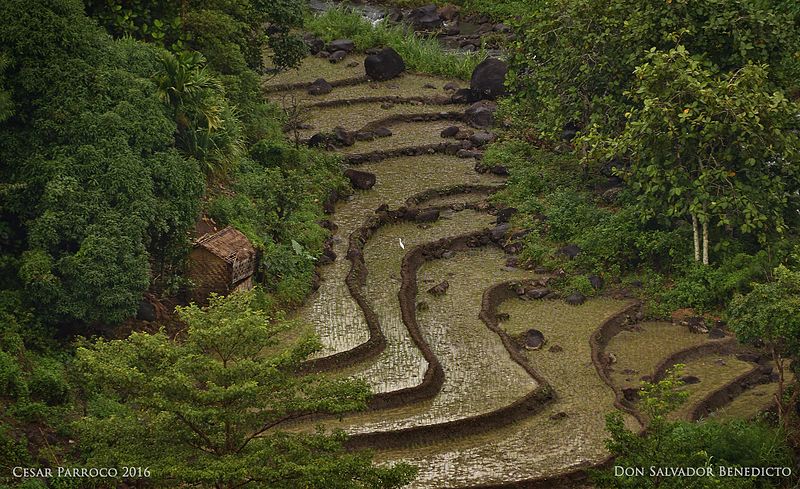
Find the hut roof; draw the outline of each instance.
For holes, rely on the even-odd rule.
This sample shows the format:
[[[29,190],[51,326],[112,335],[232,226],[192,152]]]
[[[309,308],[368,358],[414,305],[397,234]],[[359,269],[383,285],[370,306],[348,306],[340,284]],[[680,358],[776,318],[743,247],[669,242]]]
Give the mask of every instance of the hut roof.
[[[243,258],[255,254],[255,250],[252,244],[246,236],[232,227],[229,226],[214,233],[205,235],[195,241],[195,246],[200,246],[229,263],[233,263],[238,258]]]

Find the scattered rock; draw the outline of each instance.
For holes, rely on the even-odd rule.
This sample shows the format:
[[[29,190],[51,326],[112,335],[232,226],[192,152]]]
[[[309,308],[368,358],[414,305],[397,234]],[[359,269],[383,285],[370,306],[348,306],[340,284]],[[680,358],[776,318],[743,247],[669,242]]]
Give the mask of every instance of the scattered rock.
[[[510,224],[504,223],[499,225],[492,229],[491,234],[492,240],[496,242],[503,240],[510,229]]]
[[[517,209],[512,207],[507,207],[509,208],[504,208],[497,211],[496,216],[496,223],[499,224],[509,222],[512,216],[516,213]]]
[[[472,151],[464,149],[461,149],[457,151],[456,156],[460,158],[475,158],[479,153]]]
[[[580,247],[577,244],[571,243],[560,248],[557,253],[567,257],[570,259],[574,259],[581,251]]]
[[[341,61],[345,58],[347,53],[344,51],[339,50],[341,51],[336,51],[332,53],[328,56],[328,60],[332,63],[337,63]]]
[[[576,306],[585,303],[586,299],[586,296],[579,292],[574,292],[566,297],[565,301],[567,304]]]
[[[304,40],[308,48],[310,55],[315,55],[324,49],[325,45],[323,40],[317,37],[312,35],[307,35]]]
[[[540,331],[536,329],[528,329],[525,334],[525,348],[532,350],[537,350],[541,348],[545,343],[545,339],[544,334]]]
[[[589,282],[593,288],[593,289],[598,290],[602,288],[604,284],[604,283],[603,279],[599,276],[594,274],[587,276]]]
[[[613,353],[607,353],[604,360],[605,360],[606,365],[612,365],[617,363],[617,358],[615,354]]]
[[[497,313],[496,316],[497,321],[507,321],[510,319],[510,315],[507,313]]]
[[[157,317],[156,309],[154,305],[148,301],[142,298],[139,303],[136,315],[136,319],[151,322],[156,321]]]
[[[465,88],[461,88],[456,90],[454,94],[451,97],[452,102],[457,103],[464,103],[462,104],[473,103],[479,101],[480,97],[474,93],[471,89]]]
[[[714,328],[709,331],[708,335],[710,339],[721,339],[726,337],[726,335],[724,331],[720,328]]]
[[[497,108],[495,103],[488,101],[480,101],[475,103],[465,110],[465,117],[466,121],[470,126],[481,129],[486,128],[492,125],[494,121],[494,114]]]
[[[333,52],[342,51],[348,53],[352,52],[355,48],[354,41],[347,39],[337,39],[332,41],[328,44],[326,49],[330,52],[335,53]]]
[[[428,306],[427,302],[421,301],[419,302],[418,302],[416,306],[416,310],[419,312],[427,311],[429,308],[429,304]]]
[[[489,169],[490,173],[491,173],[498,176],[509,176],[509,173],[508,168],[502,165],[495,165]]]
[[[406,70],[405,64],[402,58],[393,48],[387,47],[382,50],[377,54],[372,55],[365,57],[364,65],[367,76],[373,80],[382,81],[388,80],[396,77]]]
[[[472,143],[477,146],[483,146],[495,140],[494,134],[486,132],[477,132],[469,138]]]
[[[548,288],[542,287],[533,287],[535,288],[525,289],[525,297],[532,299],[543,299],[552,293]]]
[[[681,376],[678,380],[682,381],[684,384],[689,385],[700,383],[700,379],[696,376],[690,375],[683,375],[685,376]]]
[[[736,355],[735,358],[738,360],[751,363],[758,363],[760,360],[760,355],[753,353],[745,352],[747,353],[741,353]]]
[[[706,327],[704,318],[701,316],[694,316],[689,318],[685,321],[681,323],[687,327],[691,333],[700,334],[705,334],[709,332],[707,327]]]
[[[445,280],[431,288],[427,291],[430,295],[439,296],[446,294],[447,290],[448,290],[450,285],[448,281]]]
[[[386,137],[392,136],[392,132],[389,128],[385,127],[377,127],[373,132],[376,136],[381,138]]]
[[[635,388],[623,388],[622,391],[624,399],[629,402],[634,403],[639,400],[639,389]]]
[[[457,126],[450,126],[440,131],[440,136],[443,138],[450,138],[455,136],[459,131],[459,127]]]
[[[443,87],[444,90],[449,91],[455,91],[460,89],[458,88],[460,88],[458,84],[454,82],[447,82]]]
[[[388,110],[393,108],[395,104],[387,102],[386,103],[382,103],[380,107],[382,108],[380,109]]]
[[[473,131],[466,129],[460,129],[453,137],[457,140],[466,140],[470,139],[473,134]]]
[[[306,144],[310,147],[319,147],[327,145],[327,136],[322,133],[313,134]]]
[[[423,88],[428,89],[437,89],[435,88],[437,87],[430,83],[427,83],[423,85]]]
[[[355,141],[353,134],[342,127],[338,126],[333,129],[334,136],[339,144],[343,146],[352,146]]]
[[[363,171],[352,169],[348,169],[344,171],[344,175],[350,180],[352,186],[357,189],[364,190],[372,189],[376,182],[376,178],[375,174]]]
[[[345,65],[349,68],[353,68],[358,66],[360,64],[356,61],[353,61]]]
[[[319,58],[325,59],[329,58],[330,54],[328,51],[324,51],[320,51],[315,55]]]
[[[354,133],[353,132],[353,136],[356,141],[369,141],[374,140],[376,136],[374,132],[366,131],[358,131]]]
[[[457,17],[459,13],[459,8],[452,4],[447,4],[439,8],[437,12],[440,18],[446,21],[451,21]]]
[[[312,82],[307,90],[307,94],[315,96],[327,94],[331,92],[333,88],[324,78],[319,78]]]
[[[566,412],[560,411],[549,416],[549,419],[553,421],[558,421],[564,419],[568,417],[568,415]]]
[[[406,19],[412,24],[415,29],[420,29],[425,30],[438,28],[442,26],[443,20],[437,11],[437,7],[433,4],[429,4],[412,10],[406,15]]]
[[[508,69],[507,63],[496,58],[488,58],[475,67],[471,77],[470,86],[471,90],[483,99],[493,100],[505,94],[506,90],[504,85],[505,79]]]
[[[562,347],[559,345],[552,345],[548,350],[549,352],[554,353],[558,353],[563,352],[563,347]]]
[[[715,365],[720,366],[726,366],[727,364],[724,359],[719,358],[721,359],[716,359],[714,362]]]
[[[323,265],[332,263],[336,260],[337,256],[335,252],[329,247],[324,247],[322,254],[318,260],[316,264]]]
[[[420,212],[415,216],[414,221],[420,223],[433,222],[439,219],[440,215],[440,211],[436,209],[431,209],[429,210],[425,210]]]

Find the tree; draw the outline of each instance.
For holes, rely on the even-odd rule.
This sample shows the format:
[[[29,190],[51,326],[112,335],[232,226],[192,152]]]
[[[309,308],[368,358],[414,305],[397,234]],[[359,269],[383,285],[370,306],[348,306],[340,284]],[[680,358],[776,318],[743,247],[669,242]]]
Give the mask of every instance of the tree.
[[[787,430],[792,428],[797,417],[796,407],[800,393],[800,372],[798,368],[800,360],[800,272],[793,271],[782,265],[773,271],[773,281],[754,285],[752,291],[745,295],[737,295],[728,308],[729,325],[741,342],[752,344],[764,344],[769,350],[778,372],[778,387],[775,396],[779,416]],[[791,368],[793,373],[789,387],[787,386],[787,368]]]
[[[182,158],[175,147],[176,124],[159,99],[152,77],[159,48],[128,39],[114,41],[84,13],[81,0],[28,1],[5,1],[0,8],[0,41],[6,61],[2,85],[10,92],[13,114],[0,123],[0,237],[4,262],[13,261],[16,276],[3,278],[9,288],[26,290],[25,297],[40,317],[51,323],[82,327],[95,323],[117,323],[135,314],[140,298],[155,274],[177,269],[179,250],[185,246],[189,229],[195,222],[205,181],[195,160]]]
[[[617,412],[608,415],[606,425],[611,437],[605,443],[614,458],[614,466],[592,473],[594,481],[598,487],[621,489],[644,489],[648,488],[679,489],[691,488],[696,489],[714,488],[741,489],[775,487],[767,477],[729,477],[719,475],[715,466],[764,467],[792,467],[792,453],[782,432],[763,422],[734,421],[725,423],[707,419],[697,423],[670,420],[668,415],[687,400],[687,393],[681,390],[683,383],[679,378],[683,365],[675,365],[662,380],[654,383],[643,382],[638,407],[647,415],[648,423],[645,433],[641,435],[628,429],[621,414]],[[698,476],[669,476],[659,473],[659,469],[698,468],[711,471]],[[635,468],[643,469],[644,474],[632,472]],[[787,482],[776,478],[779,484]]]
[[[257,307],[253,291],[224,297],[213,296],[207,309],[194,305],[177,309],[187,328],[183,341],[171,341],[163,331],[154,335],[135,333],[125,340],[100,341],[77,349],[77,368],[86,381],[89,413],[78,423],[81,442],[89,452],[90,463],[148,466],[155,481],[168,485],[185,483],[230,489],[239,487],[270,488],[396,488],[408,482],[414,470],[404,464],[387,468],[372,467],[369,454],[343,451],[344,434],[310,434],[281,432],[286,423],[314,414],[340,414],[365,407],[370,392],[364,382],[297,375],[298,365],[321,346],[315,339],[307,338],[288,346],[279,339],[293,324],[280,317],[271,317]]]
[[[516,88],[517,109],[528,115],[521,122],[534,126],[545,136],[558,137],[565,125],[572,124],[584,132],[597,123],[603,126],[603,130],[612,134],[622,128],[631,100],[624,94],[632,88],[634,80],[630,75],[636,67],[644,63],[651,47],[664,52],[683,44],[690,52],[703,55],[724,72],[733,72],[749,63],[770,65],[768,89],[781,88],[788,92],[797,87],[800,79],[800,59],[797,55],[800,42],[800,6],[793,0],[624,0],[610,2],[605,0],[548,0],[531,2],[526,15],[515,21],[518,34],[511,56],[509,83]]]
[[[620,161],[625,165],[616,169],[627,181],[645,212],[642,218],[647,219],[659,214],[674,218],[690,217],[694,235],[694,260],[709,264],[710,226],[715,226],[723,232],[736,232],[756,236],[763,244],[770,235],[781,235],[787,230],[786,219],[797,199],[796,193],[800,186],[800,141],[795,130],[798,106],[787,99],[782,91],[769,91],[767,67],[749,64],[734,72],[719,72],[718,68],[702,56],[693,56],[681,45],[667,53],[651,50],[645,63],[636,68],[634,88],[627,94],[633,102],[624,127],[618,135],[608,138],[602,130],[592,131],[585,139],[593,148],[592,156]]]

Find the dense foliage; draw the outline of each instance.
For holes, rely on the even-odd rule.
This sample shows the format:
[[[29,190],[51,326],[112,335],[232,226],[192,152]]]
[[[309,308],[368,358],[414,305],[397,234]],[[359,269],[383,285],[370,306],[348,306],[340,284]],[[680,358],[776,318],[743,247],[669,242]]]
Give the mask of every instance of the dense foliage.
[[[94,466],[150,466],[152,480],[160,484],[199,484],[203,486],[232,489],[240,486],[271,488],[359,488],[398,487],[409,480],[410,467],[372,468],[369,455],[343,451],[343,433],[332,437],[319,433],[288,433],[280,431],[286,423],[316,413],[338,414],[364,408],[370,391],[362,381],[324,379],[320,377],[295,373],[300,363],[320,347],[312,337],[287,346],[279,337],[293,325],[280,317],[269,317],[255,302],[253,293],[236,293],[225,298],[212,296],[208,308],[186,307],[177,312],[188,327],[184,341],[171,341],[164,333],[152,334],[134,333],[125,340],[101,341],[77,351],[77,367],[91,396],[87,401],[87,415],[78,422],[80,437],[87,452],[87,462]]]
[[[0,41],[9,59],[4,82],[10,91],[14,114],[0,125],[0,151],[2,155],[0,216],[3,256],[2,288],[24,289],[26,298],[36,306],[39,315],[51,321],[118,322],[131,316],[150,279],[151,266],[174,260],[184,245],[186,232],[195,219],[204,182],[196,160],[184,157],[174,148],[175,123],[157,97],[157,86],[148,78],[155,70],[157,49],[128,40],[113,41],[84,15],[81,2],[66,0],[55,2],[6,2],[0,12]]]
[[[596,473],[594,479],[598,487],[615,488],[707,488],[726,488],[735,489],[780,487],[783,481],[778,477],[772,480],[766,477],[732,477],[720,475],[718,467],[792,467],[792,452],[780,430],[764,422],[731,421],[727,422],[708,420],[697,423],[670,420],[668,415],[686,399],[686,393],[679,390],[683,383],[678,379],[681,366],[677,366],[662,380],[655,383],[642,383],[640,407],[650,420],[646,432],[643,436],[626,428],[624,420],[620,413],[613,413],[607,416],[607,426],[610,436],[606,445],[615,458],[614,467]],[[710,475],[694,476],[658,476],[658,469],[671,468],[710,469]],[[624,474],[619,468],[644,468],[644,475]]]
[[[519,37],[513,54],[511,84],[520,89],[516,102],[520,104],[519,110],[527,115],[525,124],[531,124],[547,135],[558,136],[567,123],[585,129],[595,124],[612,133],[625,124],[624,114],[633,103],[626,94],[632,87],[634,69],[644,63],[651,48],[666,52],[682,44],[691,53],[702,54],[722,71],[735,71],[749,62],[770,66],[767,91],[779,87],[789,90],[796,88],[800,73],[800,21],[800,7],[792,0],[671,0],[627,0],[616,2],[600,0],[548,0],[534,2],[526,15],[517,21]]]

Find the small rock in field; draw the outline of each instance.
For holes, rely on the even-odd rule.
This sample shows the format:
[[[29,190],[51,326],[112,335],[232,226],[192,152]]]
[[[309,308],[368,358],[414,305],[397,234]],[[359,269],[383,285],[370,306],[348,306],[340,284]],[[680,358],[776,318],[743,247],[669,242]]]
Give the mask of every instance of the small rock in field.
[[[378,127],[373,131],[376,136],[381,138],[386,137],[392,136],[392,132],[389,128],[385,127]]]
[[[319,78],[312,82],[307,91],[307,93],[314,96],[327,94],[331,92],[333,88],[324,78]]]
[[[574,292],[568,296],[565,300],[567,304],[576,306],[585,303],[587,297],[579,292]]]
[[[348,39],[338,39],[330,42],[327,47],[327,50],[331,52],[342,51],[346,53],[352,52],[355,47],[353,41]]]
[[[432,295],[437,296],[445,295],[450,285],[447,280],[445,280],[435,286],[430,288],[427,292]]]
[[[443,138],[449,138],[455,136],[459,131],[459,127],[457,126],[450,126],[440,131],[440,136]]]
[[[545,343],[545,339],[544,334],[540,331],[536,329],[528,329],[525,334],[525,349],[537,350],[541,348]]]
[[[328,56],[328,60],[332,63],[337,63],[341,61],[345,58],[347,53],[344,51],[338,51],[334,52]]]
[[[552,345],[548,350],[549,352],[554,353],[559,353],[563,351],[563,347],[562,347],[559,345]]]
[[[447,82],[443,87],[444,90],[451,91],[455,91],[459,89],[460,88],[458,84],[454,82]]]

